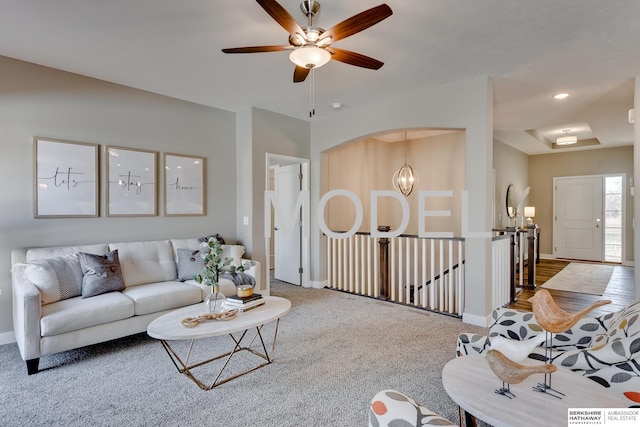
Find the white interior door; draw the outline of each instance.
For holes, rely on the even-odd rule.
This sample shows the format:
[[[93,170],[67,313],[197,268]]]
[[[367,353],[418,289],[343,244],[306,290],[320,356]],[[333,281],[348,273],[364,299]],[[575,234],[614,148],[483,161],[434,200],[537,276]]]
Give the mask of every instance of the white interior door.
[[[302,173],[300,163],[284,166],[277,166],[274,171],[274,188],[277,201],[284,218],[275,218],[274,237],[274,250],[275,254],[274,267],[274,278],[286,282],[297,285],[301,285],[302,270],[301,233],[302,221],[301,208],[294,212],[296,201],[301,189],[301,181]]]
[[[587,176],[583,177],[570,177],[554,178],[554,255],[558,258],[598,261],[603,261],[603,216],[604,180],[602,176]]]

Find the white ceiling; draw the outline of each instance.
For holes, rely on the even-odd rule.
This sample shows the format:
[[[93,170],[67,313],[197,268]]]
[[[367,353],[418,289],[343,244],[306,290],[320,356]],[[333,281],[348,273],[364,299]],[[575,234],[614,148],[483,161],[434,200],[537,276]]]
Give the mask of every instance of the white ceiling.
[[[495,138],[529,154],[552,153],[551,141],[569,127],[582,139],[596,139],[602,148],[633,144],[633,126],[628,123],[627,112],[633,105],[633,78],[640,73],[640,0],[386,0],[394,15],[364,31],[337,42],[333,46],[361,53],[386,63],[379,71],[368,70],[333,61],[315,71],[315,117],[336,114],[377,100],[409,94],[417,88],[442,85],[482,75],[494,78]],[[246,46],[287,44],[287,33],[253,0],[0,0],[0,54],[234,112],[252,105],[309,121],[309,83],[292,84],[293,66],[285,52],[228,55],[221,52],[222,48]],[[322,10],[313,23],[325,29],[385,0],[322,0]],[[278,0],[304,26],[307,20],[299,10],[300,0]],[[564,90],[572,95],[564,101],[554,101],[551,96]],[[342,102],[342,110],[333,110],[333,102]]]

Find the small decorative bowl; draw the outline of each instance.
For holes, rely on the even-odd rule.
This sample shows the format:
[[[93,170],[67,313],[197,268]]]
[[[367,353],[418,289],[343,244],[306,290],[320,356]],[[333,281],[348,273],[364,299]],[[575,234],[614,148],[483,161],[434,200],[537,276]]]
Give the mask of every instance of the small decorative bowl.
[[[237,293],[238,297],[244,298],[245,297],[249,297],[253,295],[253,287],[249,285],[241,285],[236,288]]]

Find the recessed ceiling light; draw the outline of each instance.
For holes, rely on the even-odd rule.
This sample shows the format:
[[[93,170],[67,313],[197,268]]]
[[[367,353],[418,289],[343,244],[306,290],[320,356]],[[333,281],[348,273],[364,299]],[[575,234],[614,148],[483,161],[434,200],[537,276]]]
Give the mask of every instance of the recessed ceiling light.
[[[558,93],[554,95],[553,94],[553,98],[558,100],[567,98],[570,95],[567,93]]]

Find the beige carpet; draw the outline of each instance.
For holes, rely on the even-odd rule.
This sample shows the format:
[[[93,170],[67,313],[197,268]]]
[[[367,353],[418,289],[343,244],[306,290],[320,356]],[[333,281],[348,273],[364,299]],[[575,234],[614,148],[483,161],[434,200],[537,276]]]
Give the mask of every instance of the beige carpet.
[[[614,269],[613,265],[572,262],[541,286],[542,288],[583,293],[597,295],[602,295],[606,289]]]

